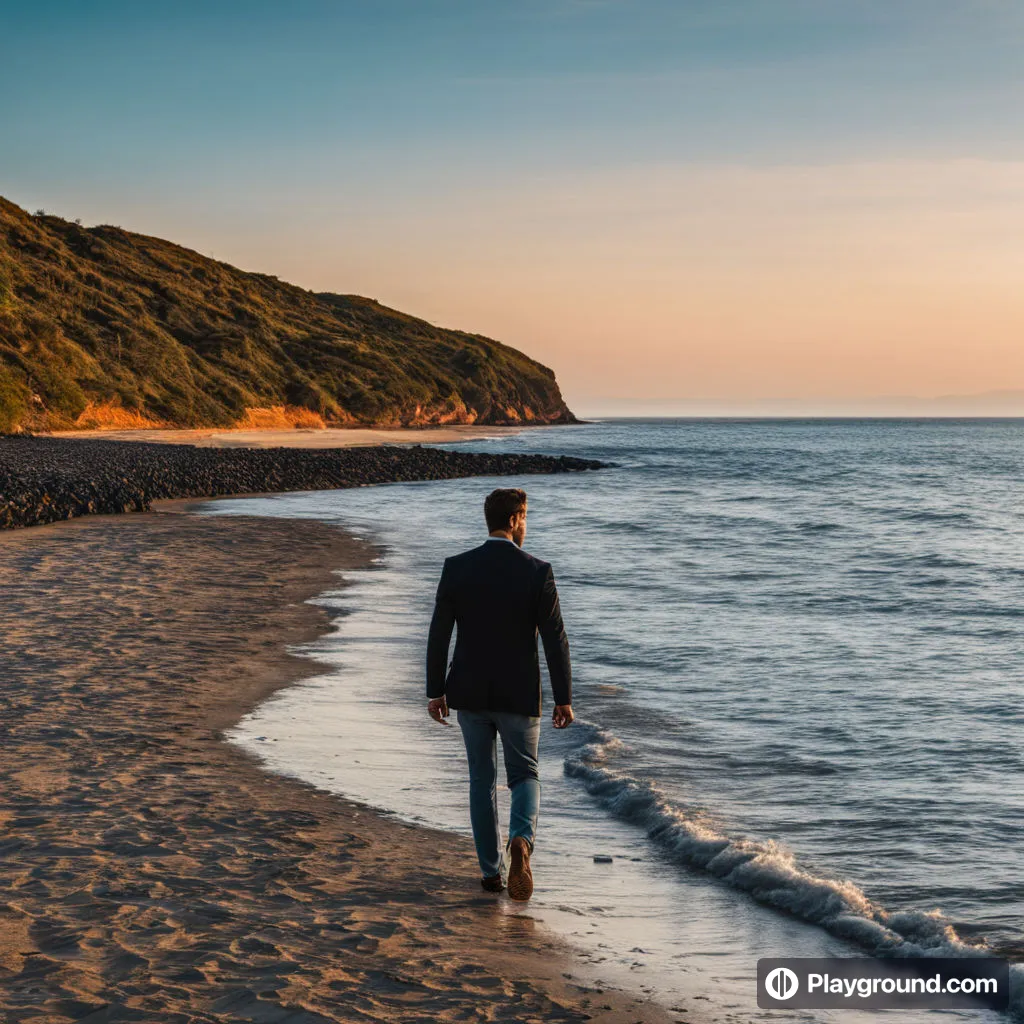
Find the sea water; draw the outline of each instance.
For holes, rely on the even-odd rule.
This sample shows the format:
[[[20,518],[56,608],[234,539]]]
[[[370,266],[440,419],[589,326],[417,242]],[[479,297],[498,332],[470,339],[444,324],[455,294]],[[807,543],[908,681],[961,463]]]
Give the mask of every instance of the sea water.
[[[590,985],[603,978],[716,1020],[869,1020],[879,1015],[844,1011],[762,1012],[755,1004],[756,959],[761,956],[972,955],[976,947],[1020,961],[1024,920],[1024,428],[1023,421],[768,421],[614,420],[568,428],[541,428],[458,448],[569,454],[615,463],[599,472],[402,484],[218,502],[207,511],[307,518],[346,525],[381,545],[377,562],[319,600],[337,613],[334,631],[305,650],[322,664],[315,677],[272,698],[244,721],[233,737],[277,769],[415,821],[469,834],[466,782],[460,731],[435,725],[425,714],[423,671],[426,632],[442,559],[482,541],[482,499],[495,486],[522,486],[530,493],[527,550],[553,564],[572,650],[578,723],[568,730],[542,732],[543,801],[535,860],[536,896],[525,908],[509,907],[559,930],[579,946]],[[932,1011],[890,1013],[901,1022],[936,1018]],[[957,1012],[961,1020],[997,1019],[979,1012]]]

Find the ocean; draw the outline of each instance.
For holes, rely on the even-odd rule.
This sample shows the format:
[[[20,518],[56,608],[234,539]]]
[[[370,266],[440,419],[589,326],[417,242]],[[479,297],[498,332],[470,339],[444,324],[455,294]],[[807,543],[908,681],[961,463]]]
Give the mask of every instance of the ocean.
[[[576,725],[542,732],[542,808],[534,866],[538,889],[531,904],[507,911],[535,917],[577,944],[589,983],[605,980],[722,1021],[876,1019],[878,1011],[758,1011],[755,1000],[756,959],[763,956],[971,955],[980,943],[991,954],[1024,961],[1024,709],[1024,420],[610,420],[573,427],[541,428],[455,447],[574,455],[614,462],[613,468],[579,474],[416,483],[216,502],[206,512],[311,518],[342,524],[380,545],[375,565],[318,599],[336,614],[334,630],[304,650],[320,664],[316,676],[275,696],[246,719],[232,736],[268,766],[418,823],[469,833],[465,772],[460,733],[429,721],[422,692],[425,637],[442,560],[483,540],[483,497],[495,486],[523,486],[531,502],[526,549],[553,563],[574,661]],[[980,1011],[945,1012],[966,1021],[998,1020]],[[933,1019],[936,1012],[899,1011],[899,1022]]]

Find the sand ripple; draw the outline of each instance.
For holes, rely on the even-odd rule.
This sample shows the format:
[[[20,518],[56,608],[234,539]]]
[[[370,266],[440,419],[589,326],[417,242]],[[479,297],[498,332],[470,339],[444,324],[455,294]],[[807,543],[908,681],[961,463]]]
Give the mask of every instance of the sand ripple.
[[[260,699],[306,672],[309,664],[283,654],[283,643],[306,639],[324,628],[323,611],[301,602],[331,583],[330,569],[361,564],[372,552],[356,539],[319,524],[223,517],[208,519],[169,512],[116,519],[100,518],[4,535],[0,546],[0,1021],[14,1022],[252,1022],[662,1021],[662,1011],[623,994],[581,989],[566,982],[567,954],[528,917],[510,913],[505,902],[480,893],[469,845],[457,837],[407,827],[291,780],[268,775],[218,735]]]

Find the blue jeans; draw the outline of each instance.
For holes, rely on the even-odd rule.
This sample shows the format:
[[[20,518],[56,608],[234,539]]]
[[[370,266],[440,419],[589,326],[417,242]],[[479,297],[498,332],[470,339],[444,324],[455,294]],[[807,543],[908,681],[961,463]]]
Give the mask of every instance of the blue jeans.
[[[526,839],[532,852],[540,799],[538,755],[541,718],[504,712],[458,710],[457,716],[466,747],[470,781],[470,814],[477,854],[483,877],[493,877],[501,872],[501,842],[497,800],[497,736],[501,737],[508,786],[511,796],[509,838],[522,837]]]

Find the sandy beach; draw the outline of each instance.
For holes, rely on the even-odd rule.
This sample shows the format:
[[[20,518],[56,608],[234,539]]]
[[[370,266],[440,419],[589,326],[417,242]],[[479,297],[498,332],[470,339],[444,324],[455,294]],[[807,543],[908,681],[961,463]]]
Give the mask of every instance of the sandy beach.
[[[440,426],[416,428],[363,428],[219,430],[215,429],[169,429],[83,430],[55,432],[38,436],[103,440],[132,441],[194,445],[198,447],[253,448],[268,448],[277,447],[318,449],[356,447],[385,444],[426,444],[455,443],[493,438],[521,432],[525,428],[514,426],[482,426],[454,424]]]
[[[0,722],[0,1019],[6,1023],[278,1021],[299,1024],[327,1021],[551,1021],[658,1022],[696,1019],[587,982],[570,949],[503,898],[482,894],[470,844],[459,836],[413,828],[288,778],[270,775],[220,735],[265,696],[313,671],[285,648],[326,630],[326,612],[303,601],[338,583],[337,571],[364,565],[374,549],[340,530],[310,522],[189,515],[185,503],[168,503],[147,515],[94,517],[0,535],[0,658],[4,714]]]

